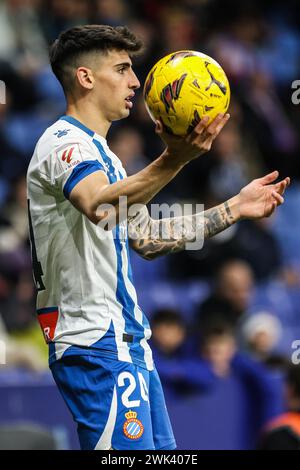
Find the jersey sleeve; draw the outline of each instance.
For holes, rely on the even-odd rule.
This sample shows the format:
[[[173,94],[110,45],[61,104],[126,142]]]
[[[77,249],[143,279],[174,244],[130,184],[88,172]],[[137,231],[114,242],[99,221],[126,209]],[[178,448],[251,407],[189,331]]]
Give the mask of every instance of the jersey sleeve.
[[[96,151],[86,142],[82,141],[80,142],[68,142],[55,149],[52,154],[51,177],[51,182],[57,190],[63,193],[64,197],[68,199],[73,188],[83,179],[89,175],[97,171],[103,171],[106,175],[107,171],[104,163],[101,159]]]

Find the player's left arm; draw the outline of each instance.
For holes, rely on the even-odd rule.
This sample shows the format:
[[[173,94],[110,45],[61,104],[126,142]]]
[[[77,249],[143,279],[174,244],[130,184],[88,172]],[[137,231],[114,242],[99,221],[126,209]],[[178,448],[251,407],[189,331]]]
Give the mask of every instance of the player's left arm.
[[[238,220],[238,209],[236,206],[236,201],[233,199],[226,202],[204,212],[186,216],[160,219],[152,219],[147,209],[141,211],[134,217],[128,217],[128,230],[131,247],[144,258],[150,260],[154,259],[159,256],[180,251],[185,248],[186,243],[193,243],[197,239],[201,242],[225,229]]]
[[[185,249],[187,243],[191,243],[197,240],[204,241],[222,231],[243,218],[254,219],[270,216],[278,206],[284,202],[283,195],[286,188],[291,182],[288,177],[277,183],[273,183],[278,178],[278,172],[276,171],[261,178],[254,180],[242,189],[239,194],[219,205],[203,212],[192,215],[156,220],[151,218],[148,211],[145,207],[135,215],[128,217],[128,228],[131,247],[144,258],[150,260],[162,255],[179,251]]]

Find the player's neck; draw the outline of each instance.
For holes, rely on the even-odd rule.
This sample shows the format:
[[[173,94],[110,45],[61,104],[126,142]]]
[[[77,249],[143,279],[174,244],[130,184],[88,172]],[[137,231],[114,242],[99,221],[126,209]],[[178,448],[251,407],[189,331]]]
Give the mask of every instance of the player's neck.
[[[111,123],[104,119],[101,115],[98,110],[94,109],[89,106],[79,106],[72,103],[68,103],[66,111],[66,114],[72,116],[83,124],[90,129],[99,135],[105,138],[110,127]]]

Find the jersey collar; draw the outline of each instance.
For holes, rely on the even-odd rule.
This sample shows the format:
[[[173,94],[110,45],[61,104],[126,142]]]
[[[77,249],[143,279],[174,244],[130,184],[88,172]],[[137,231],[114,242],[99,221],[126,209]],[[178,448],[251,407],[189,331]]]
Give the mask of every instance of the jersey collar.
[[[60,120],[62,120],[66,121],[75,126],[79,128],[85,132],[90,136],[93,137],[95,133],[95,132],[90,129],[83,124],[75,118],[71,116],[67,115],[64,115],[60,117]]]
[[[60,117],[60,120],[62,120],[66,121],[71,124],[80,129],[86,133],[91,137],[96,139],[104,143],[106,143],[107,142],[105,138],[102,136],[96,133],[80,122],[80,121],[73,117],[69,115],[64,115]]]

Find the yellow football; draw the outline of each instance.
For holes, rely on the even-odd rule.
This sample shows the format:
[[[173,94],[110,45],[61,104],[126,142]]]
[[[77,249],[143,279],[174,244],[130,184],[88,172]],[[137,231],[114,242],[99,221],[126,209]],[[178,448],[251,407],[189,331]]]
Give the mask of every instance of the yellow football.
[[[201,119],[203,115],[208,115],[211,122],[218,113],[226,113],[230,100],[230,89],[228,80],[222,67],[213,59],[207,55],[196,51],[186,50],[172,53],[159,60],[151,69],[146,79],[144,87],[144,98],[147,110],[153,120],[160,119],[168,132],[176,135],[183,136],[189,133]]]

